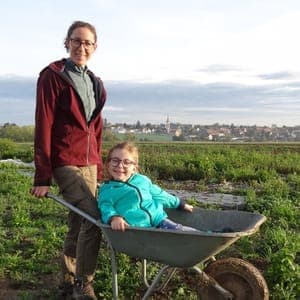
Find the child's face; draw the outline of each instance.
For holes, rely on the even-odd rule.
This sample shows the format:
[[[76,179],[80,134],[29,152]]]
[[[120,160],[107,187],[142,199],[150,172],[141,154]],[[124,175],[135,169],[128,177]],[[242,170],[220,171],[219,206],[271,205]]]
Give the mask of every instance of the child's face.
[[[110,175],[111,175],[113,179],[121,181],[126,181],[130,178],[132,174],[136,172],[137,168],[136,162],[135,161],[133,157],[127,150],[123,149],[115,149],[111,154],[111,156],[108,162],[108,171]]]

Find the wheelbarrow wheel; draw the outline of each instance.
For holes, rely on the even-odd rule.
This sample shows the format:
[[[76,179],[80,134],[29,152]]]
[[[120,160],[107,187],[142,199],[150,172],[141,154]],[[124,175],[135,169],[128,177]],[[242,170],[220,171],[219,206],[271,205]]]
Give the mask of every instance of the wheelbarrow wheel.
[[[210,276],[215,280],[225,289],[232,293],[234,297],[233,300],[269,300],[269,295],[268,288],[264,278],[256,267],[249,263],[241,259],[235,258],[224,259],[215,261],[209,264],[204,270],[205,273]],[[215,288],[209,287],[207,289],[204,297],[207,297],[207,299],[216,299],[214,300],[225,299],[220,297],[219,293]]]

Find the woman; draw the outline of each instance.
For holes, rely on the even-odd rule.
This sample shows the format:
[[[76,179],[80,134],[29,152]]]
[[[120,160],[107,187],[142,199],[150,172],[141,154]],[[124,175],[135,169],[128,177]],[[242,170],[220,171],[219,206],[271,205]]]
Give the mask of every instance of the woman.
[[[97,47],[97,34],[93,25],[80,21],[76,21],[69,27],[64,45],[69,54],[68,58],[53,62],[41,71],[37,84],[36,107],[35,140],[34,144],[36,169],[33,186],[31,190],[32,195],[40,198],[45,197],[50,188],[52,176],[59,187],[64,199],[98,220],[99,214],[95,197],[97,182],[102,177],[101,142],[103,123],[101,114],[106,98],[106,94],[102,81],[87,68],[87,64]],[[62,271],[61,295],[65,296],[69,293],[73,293],[73,298],[96,299],[92,284],[100,242],[100,229],[71,211],[68,217],[69,229],[65,239],[63,252]]]

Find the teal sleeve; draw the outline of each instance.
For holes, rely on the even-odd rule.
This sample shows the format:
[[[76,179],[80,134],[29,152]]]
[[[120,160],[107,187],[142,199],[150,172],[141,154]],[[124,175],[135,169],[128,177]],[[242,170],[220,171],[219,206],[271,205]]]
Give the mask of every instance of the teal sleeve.
[[[150,192],[154,200],[162,203],[163,207],[168,208],[178,208],[180,205],[180,199],[177,197],[165,191],[157,185],[152,183],[151,182]]]
[[[113,216],[118,215],[118,214],[114,207],[113,197],[110,196],[109,193],[102,192],[100,188],[100,190],[98,198],[98,206],[100,210],[102,222],[106,224],[109,224],[110,220]]]

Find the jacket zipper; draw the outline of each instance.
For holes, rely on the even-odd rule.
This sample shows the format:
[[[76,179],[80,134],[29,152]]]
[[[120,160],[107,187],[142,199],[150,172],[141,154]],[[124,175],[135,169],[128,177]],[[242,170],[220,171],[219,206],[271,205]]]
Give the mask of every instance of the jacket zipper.
[[[127,182],[124,182],[128,185],[132,187],[137,191],[139,198],[140,202],[139,200],[139,205],[141,209],[142,210],[147,214],[150,220],[150,223],[153,228],[154,226],[151,214],[146,209],[142,207],[142,196],[140,190],[135,186]]]
[[[87,143],[87,153],[86,160],[88,166],[89,164],[89,158],[90,144],[90,128],[91,127],[87,126],[88,133],[87,140],[88,138]]]

